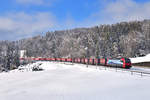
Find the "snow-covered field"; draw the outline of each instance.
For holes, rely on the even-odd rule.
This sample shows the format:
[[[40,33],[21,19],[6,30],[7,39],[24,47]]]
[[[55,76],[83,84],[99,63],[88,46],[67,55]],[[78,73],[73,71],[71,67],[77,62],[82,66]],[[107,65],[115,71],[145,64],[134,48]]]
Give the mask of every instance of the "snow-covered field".
[[[1,73],[0,76],[0,100],[150,100],[150,77],[143,77],[136,75],[132,75],[128,73],[121,72],[117,72],[110,70],[101,70],[89,68],[86,68],[86,65],[74,64],[75,65],[50,62],[43,62],[42,63],[41,67],[46,70],[43,71],[33,72],[30,70],[25,70],[24,72],[16,70],[8,73]],[[37,62],[36,64],[37,64],[42,62]],[[30,67],[34,65],[32,65],[27,66]]]
[[[133,63],[137,63],[146,62],[150,62],[150,54],[147,55],[142,57],[130,58],[132,64]]]

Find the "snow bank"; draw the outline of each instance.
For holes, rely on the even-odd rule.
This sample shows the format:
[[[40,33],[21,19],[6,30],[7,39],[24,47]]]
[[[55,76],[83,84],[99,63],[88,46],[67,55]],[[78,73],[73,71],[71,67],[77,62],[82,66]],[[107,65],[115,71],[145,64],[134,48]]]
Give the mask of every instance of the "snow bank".
[[[106,70],[100,70],[96,69],[86,68],[86,65],[78,64],[67,64],[51,62],[43,62],[42,63],[41,67],[45,69],[44,71],[34,72],[20,72],[4,73],[0,74],[0,100],[141,100],[141,99],[145,100],[149,100],[150,96],[149,94],[150,90],[150,77],[142,77],[125,73]],[[37,62],[37,63],[41,63],[42,62]],[[90,67],[94,67],[96,66],[92,66]]]
[[[137,63],[146,62],[150,62],[150,54],[147,55],[143,57],[131,58],[130,57],[131,63]]]

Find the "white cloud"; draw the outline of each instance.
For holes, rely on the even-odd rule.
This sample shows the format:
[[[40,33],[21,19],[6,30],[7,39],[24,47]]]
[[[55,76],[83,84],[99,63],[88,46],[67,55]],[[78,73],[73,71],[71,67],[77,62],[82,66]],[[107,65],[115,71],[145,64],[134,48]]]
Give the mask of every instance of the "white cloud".
[[[2,38],[9,39],[13,39],[11,40],[22,38],[31,36],[36,35],[49,30],[67,29],[79,27],[90,27],[95,25],[104,24],[110,24],[123,21],[130,21],[137,20],[150,19],[150,2],[140,3],[138,3],[132,0],[118,0],[114,1],[106,0],[105,1],[104,9],[100,9],[99,12],[95,13],[81,21],[78,21],[74,19],[74,16],[68,15],[65,20],[59,20],[59,17],[56,21],[56,19],[52,14],[48,12],[44,13],[41,12],[29,14],[23,12],[17,13],[9,13],[2,16],[0,16],[0,35],[2,35],[5,37],[0,37],[0,41]],[[44,3],[40,0],[38,0],[42,2],[38,4],[40,4]],[[30,3],[33,1],[34,1],[35,4],[35,0],[32,0],[31,1]],[[28,1],[29,2],[30,0],[27,0],[26,2]],[[37,2],[39,1],[37,0],[36,0]],[[25,0],[21,0],[23,1]]]
[[[149,14],[150,8],[150,3],[140,4],[139,2],[139,4],[135,2],[132,0],[118,0],[117,2],[111,3],[109,4],[105,10],[105,14],[108,15],[112,16],[113,21],[114,20],[121,21],[127,21],[138,20],[142,20],[146,18],[150,18],[150,12]]]
[[[132,0],[103,0],[105,1],[100,0],[101,4],[103,4],[103,9],[101,9],[96,13],[94,13],[89,16],[84,20],[80,21],[81,22],[74,20],[71,16],[71,20],[70,21],[70,17],[66,19],[67,24],[66,22],[65,26],[68,25],[68,27],[74,28],[77,27],[92,27],[96,25],[105,24],[113,24],[118,22],[127,21],[132,21],[139,20],[150,19],[150,2],[140,3],[136,2]]]
[[[0,34],[1,36],[3,35],[4,37],[0,37],[1,41],[3,39],[10,39],[15,40],[13,39],[18,39],[26,37],[29,37],[34,35],[39,34],[46,31],[51,29],[52,28],[56,25],[55,17],[50,13],[39,13],[31,14],[27,14],[23,12],[19,13],[10,13],[3,16],[0,16]]]
[[[96,25],[105,24],[111,24],[124,21],[133,21],[138,20],[138,21],[146,19],[150,19],[150,2],[140,3],[136,2],[132,0],[104,0],[103,3],[102,2],[102,0],[99,1],[103,4],[103,9],[100,7],[99,11],[95,13],[92,14],[80,22],[76,20],[69,16],[66,20],[66,22],[63,27],[69,26],[68,27],[68,28],[85,27],[91,27]]]
[[[104,11],[104,13],[106,16],[110,16],[110,18],[114,21],[130,21],[137,20],[141,20],[145,19],[150,18],[150,12],[149,14],[150,8],[150,3],[137,3],[132,0],[118,0],[118,1],[111,3],[110,3]]]
[[[103,9],[98,9],[100,10],[96,13],[91,14],[91,16],[90,16],[85,20],[88,20],[89,25],[93,25],[106,24],[111,24],[124,21],[132,21],[139,20],[150,19],[150,2],[140,3],[136,2],[133,0],[106,0],[102,1],[100,0],[100,1],[103,5]]]
[[[17,3],[25,5],[45,5],[46,4],[47,6],[48,0],[21,0],[16,0]],[[53,1],[51,0],[49,0],[49,1]]]
[[[40,5],[44,3],[43,0],[15,0],[18,2],[16,3],[25,4],[33,4]]]

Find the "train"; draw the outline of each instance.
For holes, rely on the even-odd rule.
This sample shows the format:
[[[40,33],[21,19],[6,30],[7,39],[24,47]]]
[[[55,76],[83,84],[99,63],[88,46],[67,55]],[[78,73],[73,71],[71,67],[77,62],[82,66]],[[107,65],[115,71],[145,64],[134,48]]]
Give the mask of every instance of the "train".
[[[132,66],[131,67],[131,62],[129,58],[112,59],[106,58],[102,58],[96,59],[98,58],[92,59],[94,58],[20,58],[21,61],[27,60],[36,61],[49,61],[64,62],[69,62],[82,64],[95,65],[110,67],[122,68],[126,69],[130,69]]]

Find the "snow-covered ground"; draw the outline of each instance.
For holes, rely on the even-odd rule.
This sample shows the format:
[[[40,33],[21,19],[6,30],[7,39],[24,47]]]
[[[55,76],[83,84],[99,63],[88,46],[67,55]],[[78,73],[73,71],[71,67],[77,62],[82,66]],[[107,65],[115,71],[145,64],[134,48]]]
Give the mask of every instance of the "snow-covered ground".
[[[26,70],[23,72],[18,70],[12,71],[8,73],[1,73],[0,76],[0,100],[149,100],[150,98],[150,77],[141,77],[137,75],[132,75],[128,73],[118,72],[117,72],[110,70],[101,70],[89,68],[86,68],[86,65],[78,64],[70,65],[72,64],[66,64],[50,62],[38,62],[33,65],[28,65],[28,67],[34,66],[35,64],[42,63],[41,68],[45,69],[46,70],[35,72],[30,71],[32,70]]]
[[[132,64],[133,63],[137,63],[146,62],[150,62],[150,54],[147,55],[143,57],[130,58]]]

